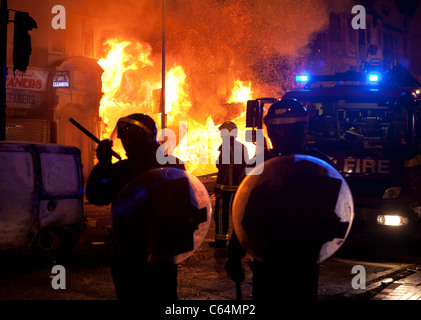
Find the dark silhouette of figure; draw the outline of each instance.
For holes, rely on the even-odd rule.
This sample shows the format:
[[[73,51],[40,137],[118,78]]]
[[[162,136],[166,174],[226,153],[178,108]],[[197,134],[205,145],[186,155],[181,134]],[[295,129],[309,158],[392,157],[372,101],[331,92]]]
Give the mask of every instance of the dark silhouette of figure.
[[[310,167],[306,165],[287,172],[281,172],[283,182],[275,186],[262,184],[256,187],[250,194],[241,226],[248,229],[250,241],[259,241],[263,252],[264,261],[255,258],[250,265],[253,275],[253,299],[258,300],[291,299],[317,299],[319,266],[317,260],[322,244],[330,238],[331,233],[320,235],[337,222],[335,214],[330,210],[324,215],[325,202],[333,203],[333,211],[341,180],[331,179],[326,184],[334,197],[327,199],[322,199],[321,192],[313,191],[324,186],[309,184],[313,173],[310,162]],[[329,157],[315,149],[305,149],[305,143],[308,121],[307,109],[295,99],[283,99],[273,103],[264,119],[268,135],[273,147],[264,151],[265,164],[270,160],[280,155],[284,156],[298,154],[310,155],[330,163]],[[245,271],[242,265],[242,259],[247,252],[241,245],[234,231],[227,247],[228,255],[226,266],[227,275],[237,284],[245,279]],[[263,244],[265,240],[261,235],[269,232],[275,233],[280,242]],[[246,214],[251,210],[259,213],[258,219]],[[317,218],[328,216],[333,222],[329,222],[323,227],[325,220]],[[308,190],[308,200],[305,194],[297,194],[302,190]],[[260,199],[272,199],[264,202]],[[320,215],[314,213],[315,211],[323,213]],[[307,227],[301,222],[308,222]]]
[[[148,115],[137,113],[119,119],[117,125],[117,133],[126,152],[127,158],[112,164],[111,159],[112,140],[104,140],[99,143],[97,150],[98,163],[93,169],[88,179],[86,190],[86,198],[95,205],[114,205],[121,191],[135,178],[151,169],[164,166],[157,162],[157,152],[162,152],[156,139],[157,129],[155,122]],[[171,262],[154,264],[148,262],[146,257],[132,253],[121,245],[119,239],[116,237],[112,258],[111,270],[118,300],[135,300],[177,299],[177,265]],[[184,169],[184,165],[176,159],[177,164],[168,166]],[[137,225],[130,229],[137,233]]]
[[[233,198],[242,178],[248,159],[247,149],[242,143],[236,140],[237,132],[237,126],[232,121],[227,121],[218,128],[221,132],[222,144],[219,148],[220,153],[217,165],[218,170],[218,174],[215,187],[215,193],[216,197],[214,217],[215,225],[215,241],[208,243],[215,248],[225,248],[227,244],[229,236],[229,216],[231,211]]]

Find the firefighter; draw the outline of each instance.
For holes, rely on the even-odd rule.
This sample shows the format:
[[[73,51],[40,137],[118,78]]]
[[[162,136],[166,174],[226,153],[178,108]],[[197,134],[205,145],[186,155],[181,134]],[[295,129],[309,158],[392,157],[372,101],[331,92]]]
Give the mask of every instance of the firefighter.
[[[284,265],[275,266],[266,264],[256,259],[250,264],[253,275],[253,290],[252,288],[253,299],[258,300],[284,298],[295,299],[293,298],[313,299],[317,299],[318,271],[318,264],[315,262],[307,266],[297,265],[291,268],[294,262],[289,261],[285,261]],[[306,108],[295,99],[282,99],[271,105],[264,119],[264,122],[267,128],[267,132],[273,148],[264,151],[264,157],[265,161],[280,155],[305,154],[314,156],[330,162],[329,157],[315,149],[305,150],[305,141],[308,123],[308,113]],[[233,232],[227,248],[228,258],[226,264],[226,270],[228,275],[234,282],[239,283],[245,279],[245,271],[242,265],[242,259],[245,255],[246,251],[240,244],[235,232]],[[300,291],[300,297],[294,297],[291,291],[292,287]],[[293,273],[300,271],[300,278],[293,279]],[[296,285],[288,286],[291,281],[296,281]],[[299,285],[304,283],[307,289]],[[288,288],[285,293],[285,288]]]
[[[93,169],[88,179],[86,190],[86,198],[92,203],[100,206],[114,204],[119,194],[131,180],[153,168],[162,167],[157,160],[157,152],[161,152],[160,147],[156,139],[157,128],[153,119],[144,114],[136,113],[119,119],[116,126],[117,136],[121,141],[128,158],[112,164],[111,160],[112,154],[112,140],[104,140],[99,143],[97,150],[98,163]],[[118,300],[143,299],[177,299],[177,265],[170,262],[158,265],[152,265],[134,255],[127,254],[125,248],[119,248],[119,241],[115,238],[115,245],[112,256],[111,270]],[[184,169],[184,165],[172,165]]]
[[[232,203],[235,193],[241,181],[248,158],[247,150],[243,144],[236,140],[237,132],[237,127],[234,122],[228,121],[219,126],[222,140],[222,144],[219,148],[220,154],[217,164],[218,172],[215,188],[216,199],[214,216],[215,226],[215,241],[209,242],[209,245],[215,248],[226,248],[229,236],[229,216],[231,211]]]

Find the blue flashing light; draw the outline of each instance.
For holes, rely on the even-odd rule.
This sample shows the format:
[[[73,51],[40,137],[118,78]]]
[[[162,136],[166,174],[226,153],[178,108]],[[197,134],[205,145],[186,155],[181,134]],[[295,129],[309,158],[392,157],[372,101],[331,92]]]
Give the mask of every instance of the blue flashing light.
[[[378,73],[369,73],[368,76],[368,81],[372,83],[377,82],[380,80],[380,74]]]
[[[307,75],[297,75],[296,77],[296,81],[299,82],[308,82],[310,77]]]

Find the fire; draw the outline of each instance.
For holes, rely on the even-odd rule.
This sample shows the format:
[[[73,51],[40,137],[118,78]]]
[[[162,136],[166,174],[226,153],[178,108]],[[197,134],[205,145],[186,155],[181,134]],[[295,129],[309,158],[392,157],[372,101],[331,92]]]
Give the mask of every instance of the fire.
[[[192,105],[191,101],[189,99],[187,91],[187,84],[185,83],[186,75],[182,67],[176,65],[168,71],[166,75],[165,88],[165,111],[168,115],[168,119],[169,123],[175,122],[175,116],[184,113],[188,111]]]
[[[181,139],[177,147],[174,151],[174,155],[184,161],[186,166],[187,171],[196,175],[202,175],[211,174],[217,172],[215,162],[219,155],[218,148],[220,144],[220,136],[218,128],[214,123],[212,117],[209,116],[204,126],[192,119],[188,119],[187,124],[187,132]]]
[[[117,121],[120,117],[137,112],[150,112],[149,102],[152,98],[152,90],[157,87],[156,81],[146,76],[154,65],[150,57],[152,49],[148,44],[139,42],[121,41],[117,39],[109,39],[104,43],[109,49],[106,57],[97,62],[103,68],[102,83],[103,96],[100,103],[99,114],[102,120],[102,126],[101,139],[109,139]],[[126,154],[120,142],[117,138],[114,142],[114,150],[124,158]],[[142,72],[145,76],[140,78],[136,76]]]
[[[249,82],[248,86],[244,86],[242,81],[238,80],[236,80],[234,84],[234,88],[232,89],[232,93],[230,98],[228,99],[228,103],[243,102],[245,102],[252,99],[251,82]]]
[[[124,84],[126,75],[131,71],[139,70],[149,66],[153,66],[152,62],[149,58],[151,52],[151,48],[148,44],[136,43],[133,49],[134,53],[127,52],[132,42],[126,41],[119,41],[115,39],[109,39],[104,43],[111,48],[107,57],[98,61],[98,63],[104,70],[102,77],[102,83],[104,95],[101,101],[99,113],[105,123],[108,123],[109,119],[108,117],[116,113],[112,111],[116,106],[122,108],[121,104],[125,104],[124,109],[133,104],[134,101],[137,106],[139,99],[133,99],[133,93]],[[140,91],[135,93],[135,97],[139,97]],[[136,86],[131,87],[136,89]]]
[[[109,49],[105,57],[97,62],[105,70],[102,77],[103,95],[100,104],[99,114],[102,120],[102,130],[101,139],[112,138],[111,135],[117,121],[121,117],[133,113],[147,113],[160,125],[160,95],[161,83],[159,66],[160,62],[156,68],[151,54],[152,50],[150,45],[145,43],[114,39],[109,39],[104,43]],[[196,175],[203,175],[217,172],[215,162],[218,157],[218,150],[221,140],[218,128],[221,123],[215,124],[210,114],[203,114],[201,119],[189,116],[189,112],[193,110],[193,102],[189,94],[189,80],[182,66],[178,62],[166,73],[165,92],[165,111],[167,115],[167,127],[178,133],[178,144],[173,154],[185,162],[187,170]],[[244,141],[246,100],[252,99],[251,81],[246,86],[242,81],[236,80],[227,103],[242,104],[242,112],[236,119],[223,119],[235,121],[239,130],[239,140]],[[125,153],[119,139],[114,139],[114,150],[124,158]],[[249,154],[254,153],[254,144],[246,143],[249,148]]]

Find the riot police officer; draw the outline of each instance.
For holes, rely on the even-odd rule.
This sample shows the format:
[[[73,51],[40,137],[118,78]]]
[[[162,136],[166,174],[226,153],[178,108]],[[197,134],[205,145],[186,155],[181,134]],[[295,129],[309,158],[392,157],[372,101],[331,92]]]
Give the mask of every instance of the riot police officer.
[[[162,167],[157,160],[157,152],[161,152],[159,144],[156,139],[157,127],[153,119],[145,114],[136,113],[119,119],[117,123],[117,137],[120,138],[128,158],[112,164],[111,160],[112,154],[112,140],[104,140],[99,143],[97,150],[98,163],[93,169],[88,179],[86,190],[86,198],[95,205],[103,205],[114,204],[119,194],[131,180],[153,168]],[[140,257],[128,254],[126,249],[119,247],[119,239],[115,239],[115,246],[113,251],[111,268],[117,296],[119,300],[138,299],[177,299],[177,265],[170,262],[158,265],[152,265]],[[184,165],[177,163],[173,166],[184,169]]]
[[[127,159],[119,161],[113,165],[111,161],[113,141],[107,139],[100,142],[96,151],[97,153],[98,164],[94,167],[88,179],[86,190],[86,196],[89,201],[96,205],[107,205],[114,202],[119,193],[129,181],[138,175],[152,168],[161,167],[157,160],[156,156],[157,152],[162,152],[156,139],[157,131],[157,127],[154,120],[146,114],[136,113],[119,119],[116,126],[117,136],[121,141],[127,155]],[[176,164],[175,166],[184,169],[184,164]],[[169,154],[168,157],[173,157]]]
[[[248,156],[246,147],[240,142],[236,140],[237,132],[237,127],[235,123],[231,121],[226,121],[219,128],[222,140],[222,144],[219,148],[220,153],[218,161],[216,165],[218,169],[218,173],[215,188],[216,199],[214,216],[215,226],[215,241],[208,244],[215,248],[225,248],[229,237],[229,216],[231,211],[232,203],[235,193],[240,183],[246,165],[248,161]]]
[[[281,265],[269,265],[256,259],[251,264],[251,268],[253,272],[253,299],[262,300],[284,298],[295,299],[299,298],[306,299],[313,299],[317,298],[318,271],[318,265],[315,261],[306,265],[295,261],[286,261]],[[282,99],[272,104],[264,120],[267,130],[268,136],[272,145],[272,149],[265,149],[264,154],[265,162],[270,159],[280,155],[303,154],[312,155],[330,163],[330,158],[316,149],[306,150],[305,143],[308,121],[308,113],[306,108],[295,99]],[[242,266],[242,259],[247,252],[240,244],[235,232],[233,232],[227,249],[228,253],[228,258],[226,264],[227,275],[234,281],[238,283],[244,280],[245,276],[245,271]],[[300,277],[293,278],[292,272],[300,272]],[[258,223],[265,223],[264,220]],[[291,238],[291,243],[295,240]],[[291,286],[291,281],[295,283]],[[286,287],[287,291],[283,291]],[[299,296],[293,296],[299,294]]]

